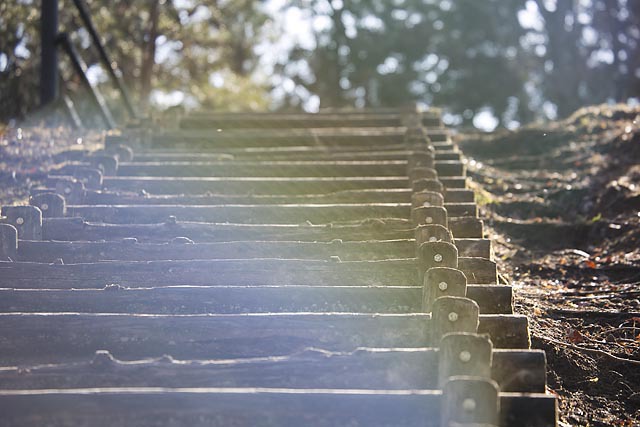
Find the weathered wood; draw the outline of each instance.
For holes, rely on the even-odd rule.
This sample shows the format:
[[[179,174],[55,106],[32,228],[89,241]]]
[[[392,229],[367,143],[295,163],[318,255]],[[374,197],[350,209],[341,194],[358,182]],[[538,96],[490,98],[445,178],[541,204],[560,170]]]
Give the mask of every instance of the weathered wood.
[[[353,221],[362,220],[373,217],[384,218],[408,218],[410,213],[410,204],[320,204],[298,205],[207,205],[189,206],[157,205],[82,205],[68,206],[67,211],[69,216],[81,217],[89,221],[98,221],[108,223],[132,224],[159,223],[171,216],[187,221],[227,223],[259,223],[286,224],[310,222],[315,223],[325,223],[329,221]],[[462,213],[466,212],[463,205]]]
[[[407,173],[409,165],[406,161],[315,161],[233,162],[145,162],[124,163],[119,165],[118,176],[160,176],[203,177],[238,177],[249,176],[272,177],[294,177],[361,176],[399,176]],[[436,161],[433,167],[439,177],[454,176],[463,176],[466,172],[463,164],[459,161]],[[56,174],[65,175],[69,168],[65,167],[58,170]],[[427,162],[432,162],[430,155]]]
[[[500,422],[500,401],[498,385],[490,379],[464,376],[452,377],[443,387],[443,399],[441,419],[441,427],[448,427],[458,425],[470,425],[497,426]]]
[[[369,218],[363,221],[347,222],[334,222],[319,224],[304,223],[300,224],[236,224],[183,222],[170,218],[160,224],[107,224],[86,222],[79,218],[52,218],[43,220],[43,236],[44,240],[77,241],[96,241],[101,240],[112,241],[134,236],[141,242],[155,242],[164,243],[176,237],[187,237],[196,242],[204,242],[250,240],[275,240],[330,241],[338,238],[345,241],[362,240],[410,239],[414,237],[415,229],[409,220],[396,218]],[[457,238],[482,238],[482,221],[476,218],[449,218],[449,227]]]
[[[348,201],[352,203],[405,203],[410,199],[412,190],[398,188],[394,189],[378,190],[374,189],[366,190],[355,190],[324,194],[294,195],[206,195],[151,195],[143,193],[98,191],[87,191],[81,204],[150,204],[203,205],[226,204],[296,204],[319,203],[342,203]],[[474,203],[474,190],[459,189],[450,189],[444,195],[444,203]],[[45,189],[36,189],[37,194]]]
[[[352,128],[346,129],[328,128],[320,129],[290,129],[285,131],[252,129],[242,130],[226,130],[222,132],[212,132],[208,130],[161,130],[154,132],[149,142],[151,147],[171,147],[176,150],[185,148],[205,150],[209,147],[220,149],[221,148],[247,146],[276,146],[280,147],[306,145],[323,145],[328,146],[337,145],[345,147],[351,145],[365,145],[369,147],[398,143],[402,143],[405,139],[405,128]],[[429,141],[436,142],[446,142],[450,139],[448,130],[440,129],[427,130]],[[131,145],[136,146],[133,140]]]
[[[439,210],[439,216],[435,213],[428,213],[423,221],[415,223],[446,223],[447,212],[450,217],[475,216],[476,204],[448,204],[446,208],[423,207],[412,210],[410,203],[361,203],[317,204],[247,205],[79,205],[72,205],[67,207],[68,216],[81,217],[89,221],[97,221],[106,223],[137,224],[160,223],[172,215],[184,221],[223,223],[258,223],[287,224],[309,222],[317,224],[332,221],[357,221],[373,217],[384,218],[408,218],[417,211],[428,212]]]
[[[434,322],[428,314],[299,313],[266,313],[178,315],[91,313],[0,313],[0,363],[4,365],[48,363],[85,360],[101,349],[109,349],[115,357],[124,359],[158,357],[168,354],[179,359],[262,357],[285,355],[313,347],[334,351],[352,351],[360,347],[403,347],[412,348],[438,345],[440,334],[433,334]],[[496,348],[528,349],[527,317],[516,315],[480,315],[478,333],[489,333]]]
[[[336,147],[311,146],[293,147],[253,147],[245,149],[239,148],[231,148],[223,150],[210,149],[204,152],[169,150],[136,150],[135,160],[139,162],[186,162],[235,160],[240,161],[254,161],[258,160],[281,161],[390,161],[398,160],[405,161],[416,152],[414,145],[400,144],[385,147],[350,147],[346,148]],[[461,160],[461,154],[454,145],[432,144],[434,148],[434,157],[435,161],[446,160]],[[80,161],[85,158],[71,153],[68,157],[68,161]]]
[[[116,261],[80,264],[55,265],[25,262],[0,262],[0,286],[18,288],[41,288],[100,287],[115,283],[123,286],[142,287],[153,285],[305,285],[347,286],[352,285],[422,285],[422,273],[431,267],[423,264],[419,266],[415,259],[407,259],[368,261],[310,260],[288,259],[215,259],[209,260],[174,261]],[[465,259],[474,262],[482,259],[460,257],[458,267],[467,277],[469,283],[491,284],[491,265],[495,277],[495,264],[485,260],[486,271],[472,271],[465,269]]]
[[[335,261],[293,260],[277,259],[245,259],[243,260],[207,260],[128,262],[122,261],[59,265],[12,262],[0,262],[0,286],[18,288],[44,288],[101,287],[111,284],[134,287],[143,287],[151,285],[322,285],[333,286],[374,285],[418,285],[415,260],[356,261],[339,262]]]
[[[314,259],[328,259],[333,256],[338,256],[342,261],[414,258],[416,251],[415,239],[403,239],[376,241],[348,241],[336,240],[328,242],[308,241],[255,241],[251,240],[227,242],[218,242],[183,244],[176,243],[174,239],[168,239],[167,243],[142,243],[132,244],[127,241],[107,242],[94,242],[78,241],[74,242],[54,241],[20,241],[17,252],[14,247],[12,259],[16,261],[37,262],[52,262],[60,258],[70,264],[114,260],[142,261],[163,260],[263,258]],[[470,257],[485,257],[487,245],[477,244],[478,239],[460,239],[455,242],[461,256]]]
[[[111,191],[144,191],[151,194],[193,194],[246,195],[250,194],[265,195],[282,195],[325,194],[353,190],[408,189],[410,184],[407,177],[343,177],[333,178],[311,177],[282,178],[272,177],[263,178],[257,177],[197,177],[109,177],[104,179],[104,189]],[[466,189],[466,177],[444,177],[439,180],[446,189]],[[50,187],[55,187],[57,182],[65,177],[52,175],[47,181]]]
[[[440,387],[444,388],[451,377],[464,375],[490,379],[492,378],[493,354],[493,348],[492,343],[487,336],[469,333],[452,333],[446,335],[441,339],[439,349],[439,360],[438,364],[439,382]]]
[[[211,360],[178,360],[168,357],[130,361],[122,361],[115,358],[108,352],[100,351],[92,358],[80,362],[9,368],[5,366],[0,372],[0,381],[4,390],[17,389],[56,389],[62,384],[67,388],[121,387],[232,387],[323,388],[351,388],[355,386],[367,389],[438,389],[438,369],[443,363],[443,353],[436,348],[400,348],[378,349],[362,348],[352,352],[331,352],[314,348],[286,356],[249,359]],[[500,386],[503,392],[518,392],[545,393],[545,353],[539,350],[507,350],[495,349],[490,356],[493,362],[489,369],[488,378],[493,378]]]
[[[43,218],[62,217],[66,215],[66,205],[64,197],[53,192],[47,192],[34,195],[32,194],[29,201],[30,205],[38,207],[42,211]]]
[[[205,128],[217,129],[262,128],[266,129],[283,128],[294,129],[298,128],[349,127],[402,127],[405,116],[401,114],[358,114],[354,113],[346,114],[299,114],[277,115],[279,116],[257,114],[247,115],[222,115],[212,114],[189,115],[180,119],[180,127],[184,129]],[[438,128],[442,126],[440,118],[434,115],[430,114],[425,116],[420,116],[421,123],[430,128]]]
[[[8,224],[0,223],[0,260],[4,261],[11,260],[17,260],[18,236],[18,231],[14,225]]]
[[[31,392],[7,391],[0,392],[0,407],[3,411],[3,421],[7,427],[19,427],[49,424],[63,427],[124,425],[145,427],[182,426],[200,427],[221,426],[288,426],[297,427],[303,424],[311,427],[364,425],[374,427],[440,427],[441,393],[432,391],[334,390],[263,389],[134,389],[72,389],[67,391],[35,390]],[[500,426],[554,427],[556,423],[556,402],[554,397],[542,394],[527,395],[500,393]]]
[[[251,312],[350,312],[373,313],[413,313],[424,312],[420,303],[422,289],[418,286],[205,286],[183,286],[144,288],[126,288],[115,285],[101,288],[77,289],[0,289],[0,312],[73,312],[96,313],[103,312],[141,314],[147,313],[166,314],[203,314],[207,313],[236,314]],[[507,286],[483,285],[469,285],[465,295],[479,304],[481,314],[512,314],[512,288]]]
[[[42,211],[38,208],[34,206],[4,206],[1,210],[0,215],[4,217],[0,221],[0,222],[13,225],[18,230],[18,236],[20,239],[37,240],[42,240]]]

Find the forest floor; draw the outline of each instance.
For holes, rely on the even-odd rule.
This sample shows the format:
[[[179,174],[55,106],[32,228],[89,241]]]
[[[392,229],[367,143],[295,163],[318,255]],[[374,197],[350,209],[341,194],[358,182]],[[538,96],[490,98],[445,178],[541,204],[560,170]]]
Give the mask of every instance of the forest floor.
[[[514,132],[459,135],[458,141],[467,158],[469,171],[478,192],[481,211],[494,244],[495,256],[503,278],[514,286],[517,311],[529,316],[533,347],[546,350],[548,362],[548,389],[560,398],[561,426],[640,426],[640,108],[620,107],[585,107],[566,120],[541,126],[529,126]]]
[[[491,134],[459,134],[456,138],[467,158],[468,167],[495,252],[502,277],[515,287],[517,312],[529,315],[533,347],[546,350],[549,365],[548,390],[560,397],[560,426],[640,426],[640,108],[621,107],[591,107],[579,111],[566,120],[543,125],[532,125],[513,132],[502,131]],[[103,135],[99,132],[74,131],[67,128],[24,128],[0,125],[0,205],[27,202],[29,186],[45,178],[47,169],[55,164],[55,154],[70,148],[98,149]]]

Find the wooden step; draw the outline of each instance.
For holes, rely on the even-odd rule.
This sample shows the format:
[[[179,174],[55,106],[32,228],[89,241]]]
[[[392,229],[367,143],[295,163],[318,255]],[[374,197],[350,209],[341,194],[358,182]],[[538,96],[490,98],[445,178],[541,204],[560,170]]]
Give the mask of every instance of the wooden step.
[[[411,218],[411,203],[370,203],[368,204],[314,204],[296,205],[292,204],[282,205],[174,205],[79,205],[67,207],[67,215],[75,217],[81,217],[89,221],[98,221],[106,223],[123,223],[140,224],[159,223],[171,216],[187,221],[222,223],[228,222],[285,224],[309,222],[314,223],[326,223],[332,221],[355,221],[370,218]],[[445,205],[448,214],[453,217],[477,217],[477,208],[474,203],[458,204]]]
[[[339,238],[344,241],[371,240],[410,239],[415,236],[415,228],[409,219],[376,218],[352,222],[332,222],[317,224],[308,223],[294,224],[274,224],[202,223],[178,221],[174,217],[157,224],[108,224],[87,222],[80,218],[43,218],[42,236],[43,240],[76,241],[120,240],[124,238],[135,238],[142,242],[152,242],[163,243],[177,237],[186,237],[196,242],[205,242],[251,240],[266,240],[331,241]],[[448,218],[449,227],[455,238],[483,238],[483,222],[476,218]]]
[[[336,240],[332,242],[270,241],[248,241],[192,243],[171,240],[166,243],[140,243],[132,244],[128,241],[106,242],[91,242],[33,241],[25,240],[19,241],[15,261],[54,262],[58,259],[63,259],[65,263],[79,263],[96,262],[102,260],[126,260],[133,261],[170,260],[241,258],[269,258],[328,259],[334,255],[345,261],[354,260],[376,260],[414,257],[416,253],[416,241],[407,239],[381,241],[346,241]],[[460,239],[455,242],[460,256],[491,258],[491,241],[483,239]]]
[[[392,426],[399,427],[440,427],[440,417],[443,400],[440,392],[407,390],[345,390],[323,389],[308,390],[292,389],[236,388],[222,389],[109,388],[103,389],[36,390],[30,391],[0,391],[0,406],[3,410],[3,420],[6,426],[42,425],[46,423],[59,426],[91,425],[96,427],[122,425],[145,427],[184,426],[199,427],[248,425],[257,427],[276,426],[326,426],[345,427],[359,425],[374,427]],[[500,426],[554,427],[556,423],[556,402],[554,397],[542,394],[500,393]]]
[[[422,313],[422,287],[416,286],[199,286],[179,286],[130,288],[114,285],[101,288],[75,289],[0,289],[0,312],[45,312],[122,313],[143,314],[147,313],[168,314],[199,314],[214,313],[227,314],[283,312],[349,312],[372,313]],[[482,314],[512,314],[512,290],[510,286],[480,285],[467,285],[467,297],[477,302]]]
[[[129,287],[143,287],[155,285],[307,285],[322,286],[421,285],[422,268],[415,259],[406,259],[371,261],[358,261],[275,259],[217,259],[213,260],[167,261],[110,261],[82,264],[45,264],[25,262],[0,262],[0,286],[11,288],[41,288],[102,287],[113,283]],[[469,258],[459,257],[458,267],[467,277],[468,283],[483,284],[497,284],[496,263],[483,258]]]
[[[181,315],[92,313],[0,313],[0,361],[0,365],[49,363],[87,360],[98,350],[107,349],[116,357],[122,359],[136,359],[161,356],[168,354],[179,359],[190,359],[264,357],[285,355],[314,347],[334,351],[352,351],[360,347],[402,347],[413,348],[437,345],[441,337],[434,337],[434,323],[430,314],[307,313],[260,313]],[[477,333],[488,333],[495,348],[528,349],[530,344],[526,316],[512,315],[480,315]]]
[[[0,370],[0,381],[3,390],[20,389],[56,389],[62,384],[67,388],[132,387],[251,387],[348,389],[357,386],[364,389],[408,389],[415,390],[438,389],[439,353],[438,348],[361,348],[352,352],[331,352],[319,349],[309,349],[287,356],[246,359],[198,360],[177,360],[168,356],[162,358],[122,361],[105,351],[99,351],[93,358],[78,362],[33,366],[5,367]],[[492,353],[491,376],[498,384],[503,392],[519,392],[544,393],[546,384],[545,375],[546,362],[544,352],[539,350],[516,350],[494,349]]]

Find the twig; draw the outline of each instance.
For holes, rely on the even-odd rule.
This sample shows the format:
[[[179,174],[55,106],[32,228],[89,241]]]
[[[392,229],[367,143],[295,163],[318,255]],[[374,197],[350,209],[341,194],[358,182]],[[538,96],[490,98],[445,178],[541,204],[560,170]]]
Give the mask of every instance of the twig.
[[[556,345],[570,348],[574,350],[599,355],[618,362],[622,363],[626,363],[640,366],[640,360],[628,359],[619,357],[607,352],[602,350],[582,347],[578,346],[568,343],[563,342],[550,338],[534,334],[533,336],[538,339],[555,344]]]

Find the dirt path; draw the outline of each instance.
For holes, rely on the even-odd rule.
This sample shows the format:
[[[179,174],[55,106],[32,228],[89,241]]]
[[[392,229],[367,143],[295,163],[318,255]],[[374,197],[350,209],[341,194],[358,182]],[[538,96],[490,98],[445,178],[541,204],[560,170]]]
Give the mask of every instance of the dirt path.
[[[465,135],[459,140],[481,197],[483,215],[487,221],[502,274],[515,287],[517,311],[530,316],[533,347],[546,350],[550,369],[548,376],[549,388],[561,398],[561,426],[640,426],[640,179],[640,109],[620,108],[586,108],[567,120],[545,127],[529,127],[518,132],[489,135]]]

